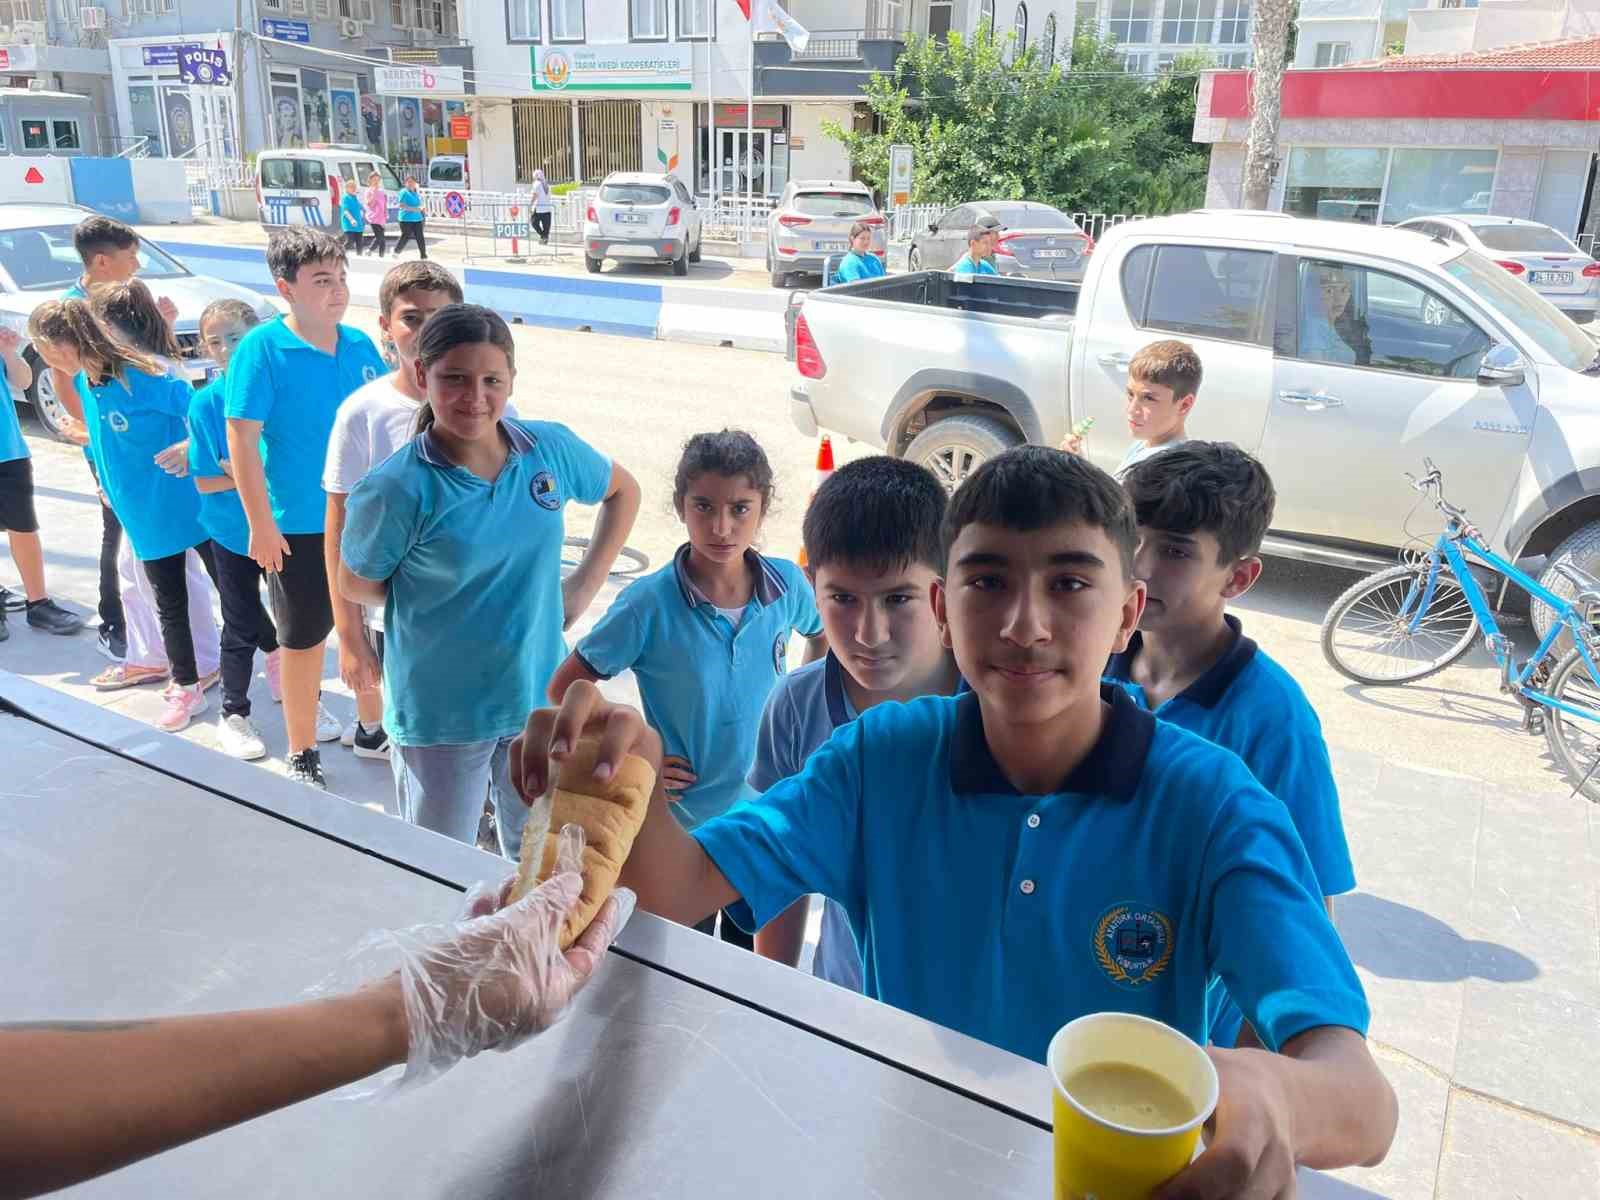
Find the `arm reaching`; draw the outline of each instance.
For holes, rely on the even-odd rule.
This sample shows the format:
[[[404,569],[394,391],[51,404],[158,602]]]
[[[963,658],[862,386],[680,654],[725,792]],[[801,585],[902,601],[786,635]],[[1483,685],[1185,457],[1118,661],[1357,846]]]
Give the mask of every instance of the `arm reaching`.
[[[284,556],[290,552],[273,516],[260,451],[262,422],[241,418],[228,418],[227,423],[227,455],[250,529],[250,555],[264,570],[278,572],[282,570]]]

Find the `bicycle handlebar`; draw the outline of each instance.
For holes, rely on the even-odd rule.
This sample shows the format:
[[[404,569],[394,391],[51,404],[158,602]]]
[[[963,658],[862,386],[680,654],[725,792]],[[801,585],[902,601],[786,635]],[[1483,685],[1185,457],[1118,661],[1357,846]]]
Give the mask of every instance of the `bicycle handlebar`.
[[[1442,492],[1442,473],[1430,458],[1425,458],[1424,464],[1428,471],[1420,478],[1407,472],[1406,476],[1415,490],[1430,497],[1435,507],[1446,517],[1463,525],[1468,525],[1466,513],[1445,499]]]

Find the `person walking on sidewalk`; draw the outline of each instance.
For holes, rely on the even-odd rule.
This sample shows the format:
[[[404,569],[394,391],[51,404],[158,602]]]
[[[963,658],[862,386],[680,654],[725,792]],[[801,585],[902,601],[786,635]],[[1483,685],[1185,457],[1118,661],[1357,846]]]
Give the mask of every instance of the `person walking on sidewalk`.
[[[366,226],[366,210],[354,178],[344,180],[344,193],[340,205],[340,219],[346,252],[359,255],[363,251],[362,236]]]
[[[424,233],[425,211],[415,175],[406,175],[405,185],[398,195],[398,217],[400,236],[395,248],[397,258],[408,242],[415,242],[421,260],[427,260],[427,254]]]
[[[387,247],[386,226],[388,222],[389,202],[387,193],[383,187],[381,177],[377,171],[373,171],[368,177],[368,187],[363,197],[364,214],[372,232],[372,236],[367,248],[369,252],[375,250],[380,259],[386,255]]]
[[[540,239],[541,244],[548,244],[553,219],[554,199],[542,169],[536,169],[533,177],[531,203],[533,229]]]

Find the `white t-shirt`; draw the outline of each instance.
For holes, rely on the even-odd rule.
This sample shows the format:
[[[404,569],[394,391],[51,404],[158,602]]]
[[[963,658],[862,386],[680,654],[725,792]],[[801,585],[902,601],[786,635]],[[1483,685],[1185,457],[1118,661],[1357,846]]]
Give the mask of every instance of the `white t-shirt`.
[[[1133,466],[1164,451],[1180,444],[1187,439],[1177,438],[1166,442],[1154,445],[1141,441],[1134,441],[1114,472],[1114,476],[1120,481]]]

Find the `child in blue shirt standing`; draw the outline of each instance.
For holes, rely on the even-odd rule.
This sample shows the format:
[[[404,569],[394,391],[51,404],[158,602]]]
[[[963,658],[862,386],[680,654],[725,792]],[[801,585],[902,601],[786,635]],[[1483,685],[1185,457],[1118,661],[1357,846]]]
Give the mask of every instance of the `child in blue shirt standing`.
[[[1101,675],[1108,654],[1125,648],[1143,610],[1144,588],[1131,574],[1137,539],[1128,499],[1105,471],[1053,449],[1025,445],[987,461],[952,496],[941,533],[946,565],[932,604],[970,692],[875,707],[835,732],[799,774],[687,835],[671,817],[659,782],[620,879],[650,911],[687,924],[725,906],[757,928],[807,892],[819,891],[843,904],[862,940],[866,994],[1041,1062],[1054,1031],[1087,1012],[1124,1011],[1160,1019],[1201,1044],[1207,1036],[1207,984],[1220,974],[1267,1050],[1211,1048],[1222,1094],[1204,1152],[1164,1187],[1164,1196],[1277,1196],[1293,1193],[1296,1163],[1321,1168],[1380,1162],[1394,1138],[1397,1101],[1364,1042],[1369,1012],[1358,977],[1323,909],[1315,877],[1287,813],[1233,754],[1151,715]],[[659,764],[662,740],[633,709],[606,703],[592,684],[574,683],[560,709],[535,712],[513,750],[513,775],[526,797],[541,795],[551,767],[586,733],[601,737],[594,774],[607,779],[628,751]]]
[[[359,255],[362,250],[362,241],[366,226],[365,209],[355,179],[345,179],[340,206],[340,220],[346,253]]]
[[[752,793],[744,778],[754,755],[762,709],[771,690],[786,674],[789,642],[796,631],[813,641],[808,654],[817,658],[827,649],[810,584],[795,563],[762,555],[753,549],[773,496],[773,471],[762,448],[747,432],[727,430],[694,435],[687,444],[675,473],[674,506],[690,537],[668,566],[630,585],[557,672],[548,693],[557,703],[575,680],[606,680],[632,668],[651,724],[663,732],[667,749],[665,784],[679,821],[690,831]],[[749,948],[752,941],[724,920],[723,937]]]
[[[1273,516],[1275,492],[1265,469],[1251,455],[1229,444],[1189,441],[1133,465],[1122,481],[1134,508],[1140,538],[1134,573],[1146,585],[1147,599],[1140,626],[1124,651],[1112,656],[1106,673],[1155,714],[1237,754],[1265,788],[1284,803],[1306,849],[1330,915],[1333,897],[1356,888],[1337,789],[1317,714],[1294,679],[1248,637],[1226,607],[1250,590],[1262,572],[1259,548]],[[1241,1033],[1242,1015],[1220,986],[1214,984],[1210,1037],[1217,1045],[1234,1046]]]
[[[231,756],[248,761],[266,756],[266,747],[252,719],[248,693],[257,648],[266,656],[267,679],[275,699],[279,693],[279,651],[275,628],[260,599],[262,569],[249,555],[249,525],[232,478],[227,446],[225,412],[226,384],[221,373],[190,398],[188,466],[200,496],[200,521],[210,540],[222,615],[221,658],[223,713],[218,729],[218,747]],[[203,312],[198,328],[205,350],[224,371],[245,335],[260,322],[253,308],[239,299],[212,302]]]
[[[401,814],[414,823],[471,844],[476,836],[486,793],[495,803],[502,852],[517,858],[527,811],[509,784],[507,750],[529,707],[537,702],[566,652],[561,633],[586,609],[604,583],[638,512],[639,488],[633,477],[557,423],[503,419],[515,372],[512,336],[502,317],[481,306],[454,303],[434,312],[417,336],[414,370],[426,397],[417,436],[365,476],[348,496],[338,572],[341,591],[349,601],[383,606],[386,633],[383,666],[384,717]],[[576,573],[562,581],[563,507],[569,501],[602,506],[595,533]]]

